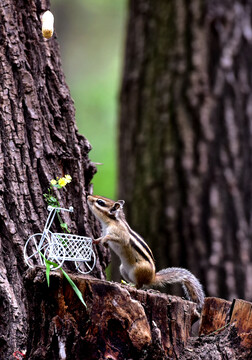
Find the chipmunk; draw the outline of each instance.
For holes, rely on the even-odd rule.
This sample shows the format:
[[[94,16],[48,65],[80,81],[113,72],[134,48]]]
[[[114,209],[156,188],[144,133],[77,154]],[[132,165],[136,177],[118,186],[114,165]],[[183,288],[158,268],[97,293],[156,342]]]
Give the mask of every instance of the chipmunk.
[[[132,230],[126,221],[123,210],[124,200],[114,201],[101,196],[88,195],[87,200],[89,207],[94,215],[101,223],[103,231],[103,236],[93,241],[97,244],[101,243],[106,246],[107,245],[118,255],[121,261],[120,272],[123,278],[128,282],[134,283],[138,289],[145,285],[160,285],[176,283],[181,283],[187,297],[197,303],[197,308],[200,312],[204,301],[204,293],[201,285],[199,281],[192,273],[187,270],[182,268],[172,267],[156,272],[154,258],[151,250],[145,242],[137,233]]]

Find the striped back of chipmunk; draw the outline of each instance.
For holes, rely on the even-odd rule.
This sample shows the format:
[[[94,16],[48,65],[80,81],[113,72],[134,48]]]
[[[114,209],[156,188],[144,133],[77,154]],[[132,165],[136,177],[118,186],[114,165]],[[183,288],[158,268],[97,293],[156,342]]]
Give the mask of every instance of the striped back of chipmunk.
[[[124,224],[128,231],[130,235],[130,244],[135,250],[139,255],[151,264],[154,265],[155,262],[154,257],[151,250],[142,237],[130,228],[129,224],[127,222],[124,217],[120,217],[120,221]]]

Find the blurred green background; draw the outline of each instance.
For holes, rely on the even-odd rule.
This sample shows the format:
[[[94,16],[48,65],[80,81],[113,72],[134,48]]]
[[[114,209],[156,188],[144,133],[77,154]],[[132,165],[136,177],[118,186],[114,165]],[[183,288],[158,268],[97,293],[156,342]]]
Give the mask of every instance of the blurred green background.
[[[94,178],[94,193],[111,198],[116,198],[117,166],[117,136],[118,100],[122,70],[124,50],[127,0],[51,0],[51,9],[55,18],[55,28],[60,46],[62,63],[68,86],[75,104],[77,125],[80,133],[88,139],[93,148],[89,155],[92,161],[103,164],[97,166],[98,171]]]

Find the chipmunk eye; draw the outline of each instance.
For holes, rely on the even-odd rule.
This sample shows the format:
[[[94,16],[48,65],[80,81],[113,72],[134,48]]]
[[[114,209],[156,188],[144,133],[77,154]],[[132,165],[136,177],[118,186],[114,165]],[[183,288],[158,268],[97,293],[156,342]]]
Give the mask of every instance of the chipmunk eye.
[[[99,199],[96,201],[98,205],[103,206],[107,205],[106,204],[103,200]]]

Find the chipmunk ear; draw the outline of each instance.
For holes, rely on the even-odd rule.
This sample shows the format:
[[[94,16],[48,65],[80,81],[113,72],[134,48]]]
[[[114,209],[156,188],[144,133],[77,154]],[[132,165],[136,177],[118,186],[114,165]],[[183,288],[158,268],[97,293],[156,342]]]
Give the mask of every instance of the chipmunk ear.
[[[125,203],[125,201],[123,200],[118,200],[117,203],[119,203],[121,208],[123,208],[123,207]]]
[[[109,213],[112,215],[116,215],[117,211],[121,208],[123,207],[124,201],[122,200],[118,200],[120,201],[115,202],[113,206],[110,208]]]

